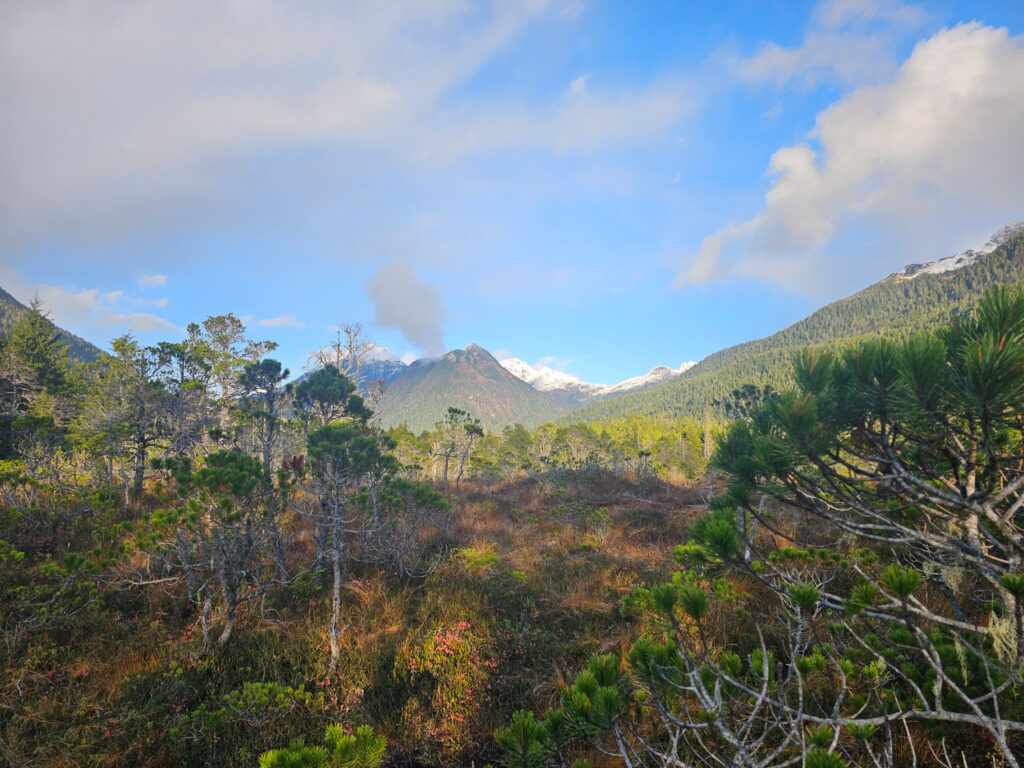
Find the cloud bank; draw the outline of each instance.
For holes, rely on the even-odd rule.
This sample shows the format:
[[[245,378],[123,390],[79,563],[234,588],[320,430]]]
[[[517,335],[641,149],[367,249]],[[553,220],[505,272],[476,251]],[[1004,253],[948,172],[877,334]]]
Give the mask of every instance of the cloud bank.
[[[767,173],[772,180],[762,209],[748,220],[733,222],[708,236],[673,282],[674,288],[737,276],[777,283],[797,291],[808,291],[823,278],[814,258],[848,228],[880,225],[898,240],[954,220],[981,233],[1024,211],[1024,89],[1024,37],[1011,37],[1005,28],[992,28],[975,22],[944,29],[919,44],[888,82],[858,88],[819,113],[806,142],[780,148],[771,157]]]
[[[0,208],[0,239],[19,242],[56,231],[105,238],[179,216],[219,215],[249,191],[235,182],[239,162],[312,149],[378,151],[401,162],[447,163],[474,153],[516,150],[589,151],[614,143],[642,140],[665,129],[688,112],[685,84],[669,79],[639,86],[592,90],[584,78],[562,94],[528,102],[511,97],[467,100],[453,94],[542,15],[551,23],[572,23],[558,13],[574,3],[549,0],[483,5],[452,0],[388,3],[253,0],[243,4],[198,0],[78,3],[61,0],[44,0],[6,6],[0,32],[0,136],[0,192],[7,204]]]

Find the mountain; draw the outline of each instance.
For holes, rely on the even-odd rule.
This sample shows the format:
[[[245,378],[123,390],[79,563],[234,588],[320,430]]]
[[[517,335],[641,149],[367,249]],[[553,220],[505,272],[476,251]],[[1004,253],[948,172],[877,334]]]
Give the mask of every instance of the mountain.
[[[398,376],[407,369],[407,364],[396,357],[385,348],[375,345],[371,345],[358,371],[358,377],[360,394],[366,396],[371,389],[376,390],[384,389]],[[320,368],[318,366],[309,368],[294,379],[291,383],[298,384],[305,380]]]
[[[500,365],[517,378],[525,382],[538,391],[561,411],[568,411],[600,396],[604,389],[603,385],[584,382],[569,374],[544,366],[532,366],[517,358],[509,358],[501,361]]]
[[[519,423],[530,428],[555,419],[560,410],[540,392],[502,367],[492,355],[477,345],[471,344],[463,350],[453,350],[439,358],[414,361],[390,382],[376,406],[375,422],[384,427],[397,426],[404,423],[414,432],[429,430],[446,415],[448,407],[453,406],[469,411],[487,430],[500,431],[504,426]]]
[[[913,264],[856,294],[823,307],[810,316],[769,337],[734,346],[715,353],[667,383],[643,391],[590,403],[563,417],[562,421],[594,422],[621,418],[633,414],[661,417],[701,417],[713,401],[746,384],[769,385],[778,389],[791,385],[790,370],[793,353],[807,346],[839,348],[865,337],[882,335],[898,340],[922,330],[938,327],[956,315],[970,310],[987,287],[1020,283],[1024,278],[1024,221],[1000,229],[985,245],[924,265]]]
[[[398,425],[403,419],[424,429],[431,429],[440,417],[422,415],[424,390],[441,386],[441,378],[451,375],[452,360],[445,360],[450,356],[458,357],[461,364],[479,368],[475,381],[487,385],[490,390],[477,392],[470,380],[454,376],[463,404],[475,400],[484,404],[484,410],[493,411],[493,422],[481,417],[483,422],[498,430],[508,423],[538,424],[590,401],[645,389],[674,378],[695,363],[683,363],[678,370],[660,365],[647,373],[612,385],[585,382],[572,375],[544,366],[532,366],[514,357],[500,361],[499,366],[541,394],[555,409],[540,404],[536,397],[524,395],[524,389],[493,370],[487,370],[496,360],[480,346],[472,344],[464,350],[456,350],[441,358],[419,359],[408,365],[383,348],[376,346],[360,368],[361,390],[364,395],[371,394],[380,424],[387,426]],[[431,412],[444,415],[449,405],[466,408],[453,400],[441,407],[435,402]],[[307,371],[294,380],[299,383],[311,374]],[[501,393],[494,389],[496,382],[509,391]],[[507,406],[499,406],[497,402],[505,402]]]
[[[981,257],[994,251],[1024,229],[1024,222],[1017,222],[1004,226],[991,236],[986,243],[966,250],[954,255],[925,264],[911,264],[890,277],[898,279],[912,279],[923,274],[938,274],[962,268],[973,264]]]
[[[541,365],[532,366],[517,358],[510,358],[499,362],[505,369],[537,389],[562,410],[570,410],[584,404],[604,398],[646,389],[674,378],[695,364],[691,362],[683,363],[678,370],[660,365],[644,375],[631,378],[614,385],[608,385],[585,382],[570,374]]]
[[[682,363],[678,369],[673,369],[666,366],[657,366],[646,374],[630,378],[609,387],[604,394],[605,398],[628,393],[642,391],[666,382],[677,377],[697,364],[691,361]]]
[[[5,338],[10,335],[21,316],[28,308],[0,287],[0,338]],[[95,361],[105,354],[99,348],[87,341],[65,330],[58,328],[61,339],[67,343],[69,355],[75,361],[86,363]]]
[[[407,369],[407,364],[396,358],[388,358],[386,359],[374,359],[364,362],[361,367],[360,374],[365,385],[376,384],[387,386]]]

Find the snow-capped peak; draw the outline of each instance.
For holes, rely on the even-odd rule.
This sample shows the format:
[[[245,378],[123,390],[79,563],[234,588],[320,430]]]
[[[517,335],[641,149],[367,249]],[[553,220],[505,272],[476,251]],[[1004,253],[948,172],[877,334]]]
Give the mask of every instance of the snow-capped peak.
[[[383,361],[394,362],[400,359],[388,349],[372,342],[366,344],[364,350],[364,359],[368,361]]]
[[[951,256],[924,264],[911,264],[895,274],[896,278],[912,279],[922,274],[939,274],[959,269],[971,265],[981,257],[992,252],[1024,229],[1024,220],[1006,225],[998,230],[984,243]]]
[[[540,391],[551,393],[563,392],[572,393],[579,402],[645,389],[673,378],[694,365],[693,361],[683,363],[676,369],[665,366],[658,366],[643,376],[633,377],[613,385],[585,382],[570,374],[542,365],[531,365],[517,358],[509,358],[499,362],[503,367],[515,376],[528,383]]]
[[[608,395],[619,394],[644,389],[674,378],[695,365],[695,362],[689,361],[681,364],[679,368],[675,369],[659,365],[644,375],[630,378],[609,387],[607,391]]]
[[[540,391],[547,391],[572,387],[601,388],[605,385],[583,382],[573,375],[542,365],[531,365],[518,358],[510,358],[499,362],[503,367],[515,376],[530,384]]]

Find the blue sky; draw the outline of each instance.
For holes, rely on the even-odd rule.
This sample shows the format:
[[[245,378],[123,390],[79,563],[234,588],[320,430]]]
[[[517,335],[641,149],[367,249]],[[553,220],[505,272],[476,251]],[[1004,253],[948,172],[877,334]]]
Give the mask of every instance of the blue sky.
[[[177,337],[187,323],[228,311],[245,318],[252,336],[280,342],[276,356],[295,371],[338,323],[363,322],[374,341],[407,358],[476,342],[500,355],[553,365],[588,380],[609,383],[776,331],[831,300],[854,292],[909,263],[937,259],[985,240],[998,226],[1024,218],[1024,5],[1018,1],[905,3],[867,0],[620,3],[577,0],[483,3],[448,0],[382,4],[310,2],[39,2],[0,9],[0,284],[24,302],[38,295],[58,323],[103,346],[129,330],[146,343]]]

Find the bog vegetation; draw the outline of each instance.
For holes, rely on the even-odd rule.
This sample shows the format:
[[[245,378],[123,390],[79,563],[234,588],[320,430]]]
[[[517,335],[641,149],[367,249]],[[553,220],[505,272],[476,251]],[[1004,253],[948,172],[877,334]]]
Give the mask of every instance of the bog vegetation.
[[[360,377],[358,328],[298,384],[232,314],[191,325],[185,341],[144,346],[128,336],[114,342],[113,354],[87,365],[71,364],[66,343],[38,305],[19,317],[0,353],[0,757],[11,766],[363,766],[404,765],[605,766],[1019,766],[1024,746],[1024,297],[998,288],[969,317],[903,340],[864,340],[837,352],[803,350],[792,359],[791,388],[740,387],[716,403],[728,422],[631,416],[605,422],[486,432],[459,403],[429,432],[375,428],[369,387]]]

